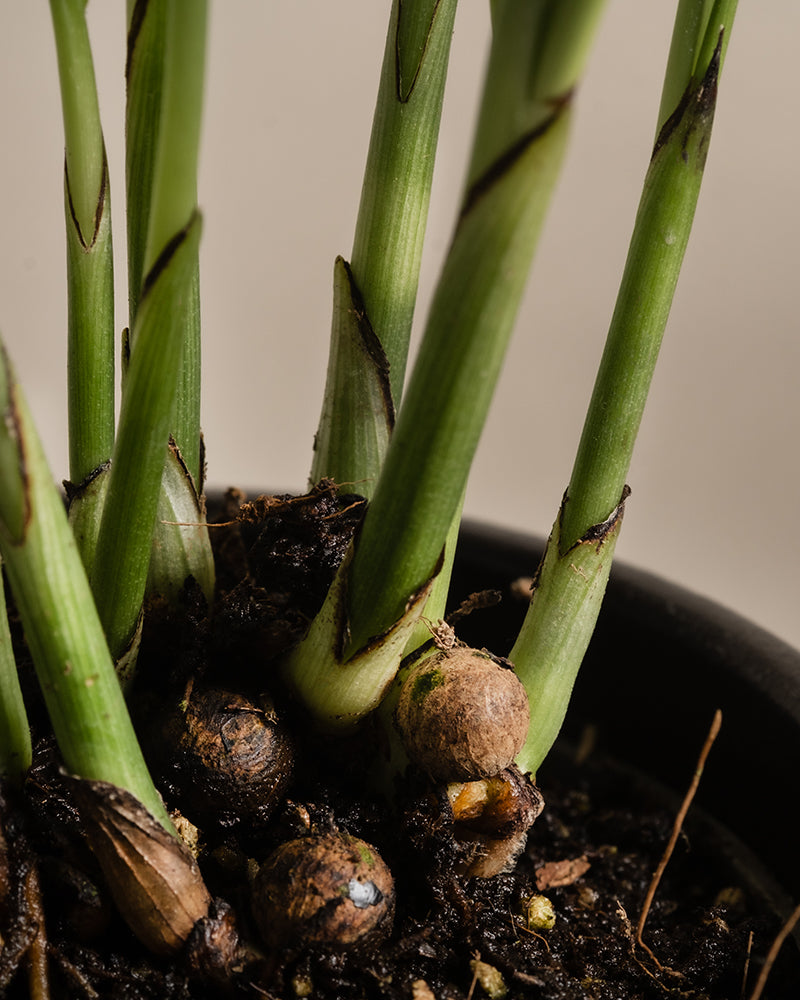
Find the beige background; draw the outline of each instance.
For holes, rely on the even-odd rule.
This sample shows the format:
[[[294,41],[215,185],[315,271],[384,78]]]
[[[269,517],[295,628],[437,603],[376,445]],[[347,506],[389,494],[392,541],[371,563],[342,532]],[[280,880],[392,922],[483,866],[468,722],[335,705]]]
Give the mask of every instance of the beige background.
[[[797,269],[798,251],[796,38],[800,37],[798,0],[743,0],[735,26],[697,222],[630,477],[633,490],[618,555],[722,601],[800,646],[798,578],[799,539]],[[213,4],[201,186],[206,222],[203,253],[205,352],[204,418],[211,484],[304,486],[325,370],[332,258],[349,252],[389,0],[228,0]],[[546,229],[511,353],[471,479],[467,514],[536,533],[547,533],[566,481],[616,288],[649,150],[674,5],[663,0],[611,0],[579,100],[573,147]],[[55,476],[66,475],[63,384],[65,292],[61,183],[62,133],[48,5],[4,3],[0,21],[1,157],[0,324],[41,428]],[[462,0],[457,21],[418,316],[420,320],[449,234],[485,51],[488,5],[482,0]],[[97,0],[89,6],[112,176],[118,247],[123,245],[122,186],[123,4]],[[118,326],[124,325],[121,257]]]

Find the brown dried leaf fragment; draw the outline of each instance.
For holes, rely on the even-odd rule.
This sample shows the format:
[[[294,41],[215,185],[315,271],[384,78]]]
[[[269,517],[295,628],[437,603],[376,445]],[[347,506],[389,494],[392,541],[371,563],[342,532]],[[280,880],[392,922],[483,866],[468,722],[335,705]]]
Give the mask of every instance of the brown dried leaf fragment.
[[[72,783],[90,844],[101,866],[118,909],[137,937],[152,951],[159,954],[173,954],[183,947],[196,922],[208,914],[211,899],[195,859],[184,844],[165,830],[134,796],[125,790],[105,782],[73,779]]]
[[[461,619],[475,612],[492,607],[500,603],[502,596],[501,592],[497,590],[485,590],[478,592],[474,592],[464,599],[457,609],[451,612],[448,616],[447,621],[450,626],[454,625]]]
[[[584,874],[591,866],[585,855],[572,859],[567,859],[546,863],[536,871],[536,886],[540,891],[550,888],[567,886],[572,884]]]

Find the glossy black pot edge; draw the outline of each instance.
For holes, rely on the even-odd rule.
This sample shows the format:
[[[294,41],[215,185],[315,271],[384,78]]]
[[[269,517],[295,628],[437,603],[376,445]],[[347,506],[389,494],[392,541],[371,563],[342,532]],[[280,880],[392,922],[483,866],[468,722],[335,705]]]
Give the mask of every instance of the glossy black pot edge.
[[[563,735],[576,740],[588,724],[595,728],[600,749],[650,775],[680,795],[688,787],[698,755],[716,707],[724,713],[722,730],[706,766],[696,802],[736,835],[795,900],[800,899],[800,855],[796,849],[798,805],[796,765],[800,756],[800,653],[769,633],[719,605],[643,571],[615,563],[598,625],[577,681]],[[465,522],[460,538],[454,576],[454,599],[488,587],[505,590],[513,579],[534,574],[544,543],[527,535]],[[461,631],[467,641],[482,646],[480,635],[502,636],[501,654],[509,650],[526,605],[506,598],[497,608],[478,613]]]

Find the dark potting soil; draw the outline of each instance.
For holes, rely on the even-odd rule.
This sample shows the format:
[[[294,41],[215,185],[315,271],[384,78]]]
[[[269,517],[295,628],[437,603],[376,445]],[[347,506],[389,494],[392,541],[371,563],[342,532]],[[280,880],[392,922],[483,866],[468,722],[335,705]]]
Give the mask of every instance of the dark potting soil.
[[[457,874],[459,849],[444,795],[413,776],[397,785],[392,806],[376,786],[371,766],[378,755],[369,729],[346,742],[304,737],[301,717],[284,702],[275,672],[270,683],[278,714],[289,718],[297,753],[294,768],[270,813],[232,801],[202,817],[199,862],[211,894],[232,908],[246,950],[229,969],[227,986],[180,957],[169,961],[149,955],[114,911],[91,853],[51,740],[43,735],[23,798],[0,800],[0,997],[28,997],[27,949],[41,920],[46,925],[51,996],[128,998],[311,997],[315,1000],[457,1000],[502,995],[543,1000],[646,1000],[668,997],[738,1000],[749,996],[781,919],[697,813],[690,812],[649,911],[642,948],[636,941],[636,928],[651,879],[670,836],[678,803],[642,778],[594,755],[559,746],[543,768],[538,780],[546,804],[513,871],[486,879]],[[307,499],[275,498],[251,509],[246,519],[212,533],[219,565],[220,595],[212,617],[189,587],[183,617],[152,609],[140,659],[141,693],[134,698],[134,713],[148,745],[150,762],[169,805],[186,807],[188,780],[179,761],[162,751],[163,706],[195,684],[223,684],[256,699],[271,661],[301,635],[321,600],[362,512],[357,497],[339,497],[324,487]],[[253,873],[278,845],[299,835],[337,829],[363,839],[378,851],[394,875],[396,898],[392,929],[354,948],[284,946],[272,952],[259,942],[248,895]],[[800,960],[793,941],[786,942],[762,997],[781,1000],[800,997]],[[219,520],[237,518],[239,499],[232,496]]]

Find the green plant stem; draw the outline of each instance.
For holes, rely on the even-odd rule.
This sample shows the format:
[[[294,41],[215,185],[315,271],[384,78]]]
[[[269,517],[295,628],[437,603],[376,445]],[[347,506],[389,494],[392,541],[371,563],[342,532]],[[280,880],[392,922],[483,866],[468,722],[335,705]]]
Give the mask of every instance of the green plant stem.
[[[421,616],[414,629],[405,652],[407,655],[431,639],[430,624],[437,625],[445,616],[450,588],[450,583],[461,523],[461,518],[465,497],[465,492],[461,497],[445,541],[441,567],[434,579]]]
[[[735,4],[725,4],[725,22],[718,21],[719,3],[705,23],[698,17],[695,23],[703,26],[704,38],[687,42],[692,51],[709,52],[709,35],[717,39],[706,64],[677,58],[675,45],[669,59],[688,74],[681,97],[659,132],[648,170],[616,304],[569,485],[539,570],[527,617],[510,655],[529,694],[531,717],[528,739],[517,761],[521,768],[536,773],[560,729],[578,670],[595,625],[608,577],[621,520],[630,461],[692,223],[711,135],[722,49],[721,24],[729,32]],[[686,11],[682,11],[675,32],[685,31]]]
[[[31,764],[32,758],[31,736],[14,656],[6,609],[5,594],[0,562],[0,776],[17,784],[21,783]]]
[[[445,564],[445,542],[460,508],[469,469],[486,416],[568,136],[571,91],[586,54],[587,25],[596,25],[600,3],[594,0],[562,5],[552,0],[534,4],[539,15],[531,20],[528,0],[506,0],[494,6],[494,36],[468,185],[452,242],[437,287],[420,350],[400,411],[377,487],[366,514],[350,565],[342,568],[332,591],[343,605],[324,612],[329,628],[340,631],[321,639],[322,626],[315,623],[307,639],[293,652],[285,669],[290,684],[322,724],[354,720],[374,708],[387,689],[400,661],[384,655],[383,640],[423,610],[419,599]],[[530,60],[546,50],[549,36],[558,38],[558,53],[544,77],[531,72]],[[511,75],[522,94],[498,83],[507,78],[510,58],[524,64],[524,70]],[[505,128],[494,128],[494,118],[513,119]]]
[[[565,512],[569,506],[568,498],[564,499],[535,578],[532,599],[521,630],[509,656],[526,688],[531,709],[531,720],[526,742],[516,761],[520,768],[535,775],[561,728],[577,673],[594,629],[605,591],[624,511],[625,493],[606,519],[570,546],[564,544],[562,529]]]
[[[128,96],[126,115],[127,138],[126,151],[130,323],[133,339],[136,335],[135,318],[146,277],[170,240],[187,225],[197,206],[197,172],[202,106],[207,10],[206,0],[142,0],[133,7],[129,23],[127,78]],[[198,492],[202,485],[200,416],[200,316],[198,259],[184,299],[184,341],[173,424],[169,430]]]
[[[77,487],[110,458],[114,439],[114,306],[110,198],[107,165],[88,33],[84,14],[85,0],[50,0],[57,52],[65,138],[65,201],[68,277],[68,366],[70,478]]]
[[[521,138],[541,127],[549,120],[558,104],[569,99],[582,74],[606,0],[491,0],[493,41],[466,185],[471,186],[487,173],[503,153],[514,148]]]
[[[105,781],[128,790],[169,830],[173,828],[145,765],[103,635],[88,582],[67,518],[62,500],[52,480],[39,439],[19,387],[12,374],[4,348],[0,345],[0,508],[0,548],[58,744],[68,770],[81,777]]]
[[[626,480],[636,438],[689,236],[700,189],[713,120],[721,53],[718,46],[699,79],[693,74],[689,88],[660,131],[647,173],[620,288],[571,477],[564,520],[562,547],[569,547],[594,524],[605,519],[619,499]]]
[[[547,121],[554,105],[564,100],[570,94],[583,69],[605,0],[568,0],[557,8],[551,5],[492,3],[492,13],[494,38],[468,174],[468,184],[476,183],[508,147],[512,149],[522,135]],[[464,499],[463,495],[452,521],[445,547],[443,566],[434,583],[423,613],[425,619],[436,621],[444,615]],[[429,639],[429,630],[421,620],[409,644],[409,650]],[[504,114],[498,114],[498,108],[505,108]]]
[[[711,11],[716,0],[679,0],[677,8],[665,74],[656,128],[656,136],[681,100],[687,85],[693,74],[698,54],[698,49],[702,41]]]
[[[738,0],[679,0],[668,59],[657,123],[656,138],[681,99],[691,80],[698,81],[698,67],[709,66],[718,41],[719,29],[725,26],[720,53],[720,66],[724,62]]]
[[[392,397],[398,406],[402,390],[415,303],[457,0],[394,0],[353,244],[351,263],[354,279],[363,297],[370,322],[379,337],[387,357]]]
[[[145,274],[150,272],[168,244],[189,222],[197,207],[197,178],[204,76],[207,5],[205,0],[168,0],[163,96],[150,213],[144,257]],[[184,462],[199,490],[201,481],[200,458],[200,343],[199,260],[198,256],[183,301],[184,342],[172,435]]]
[[[126,196],[129,323],[132,328],[145,275],[145,252],[150,216],[155,165],[162,120],[162,97],[164,81],[167,7],[165,0],[129,0],[126,75]]]
[[[493,5],[493,41],[466,192],[456,230],[437,288],[421,345],[376,493],[368,510],[353,561],[348,594],[350,637],[345,649],[346,657],[382,631],[401,614],[408,594],[414,593],[433,573],[459,503],[492,396],[568,138],[571,94],[587,54],[587,39],[602,7],[597,1],[560,5],[550,0],[535,4],[506,0]],[[555,56],[548,55],[546,72],[530,68],[532,59],[549,50],[552,37],[557,43]]]
[[[333,297],[333,317],[326,383],[321,414],[314,442],[314,451],[310,479],[312,486],[326,476],[341,485],[350,484],[363,496],[371,497],[378,472],[382,465],[395,420],[395,408],[389,384],[389,366],[384,350],[368,319],[366,310],[352,276],[351,267],[339,256],[334,263]]]
[[[128,204],[137,215],[136,244],[131,250],[141,281],[130,339],[130,357],[125,374],[120,419],[92,581],[98,607],[114,659],[123,658],[135,642],[138,621],[149,573],[150,587],[172,599],[190,571],[210,601],[213,591],[213,562],[198,493],[200,486],[198,259],[200,219],[197,213],[197,171],[205,46],[206,4],[195,0],[154,0],[136,4],[130,18],[128,63],[130,144],[139,137],[147,147],[145,160],[128,155]],[[147,114],[153,113],[156,142],[146,144]],[[179,510],[188,519],[186,526],[164,525]],[[135,195],[140,178],[129,170],[138,165],[144,190]],[[156,107],[148,88],[162,87]],[[151,550],[157,535],[157,554],[151,565]],[[166,448],[171,437],[179,455]],[[147,216],[146,231],[139,214]]]
[[[383,459],[402,390],[415,304],[450,47],[457,0],[394,0],[388,32],[350,265],[346,283],[338,275],[343,263],[338,261],[329,368],[311,475],[312,483],[327,475],[339,483],[358,483],[359,492],[371,497]]]
[[[151,270],[137,312],[136,327],[119,422],[117,439],[91,584],[112,654],[117,661],[134,641],[146,584],[170,427],[173,419],[177,377],[182,352],[182,306],[192,279],[201,229],[199,216],[194,216]],[[198,581],[208,592],[213,582],[198,576]]]

